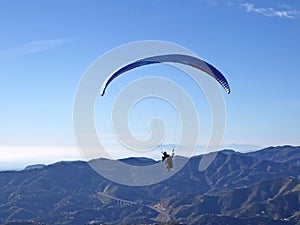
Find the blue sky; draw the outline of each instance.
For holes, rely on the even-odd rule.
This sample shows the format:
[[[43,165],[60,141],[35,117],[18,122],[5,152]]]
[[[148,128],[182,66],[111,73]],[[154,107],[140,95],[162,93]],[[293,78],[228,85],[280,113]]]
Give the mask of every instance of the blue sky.
[[[0,122],[0,160],[1,168],[21,167],[29,163],[52,162],[62,159],[77,159],[81,158],[75,142],[72,121],[72,110],[74,97],[81,78],[91,63],[111,49],[126,43],[144,40],[158,40],[174,42],[191,50],[221,70],[229,81],[232,91],[230,95],[224,94],[227,112],[227,124],[223,145],[227,146],[232,144],[262,146],[291,144],[300,145],[300,94],[299,90],[300,76],[300,1],[253,1],[249,0],[223,1],[204,0],[194,1],[71,1],[16,1],[1,0],[0,5],[0,78],[1,111]]]

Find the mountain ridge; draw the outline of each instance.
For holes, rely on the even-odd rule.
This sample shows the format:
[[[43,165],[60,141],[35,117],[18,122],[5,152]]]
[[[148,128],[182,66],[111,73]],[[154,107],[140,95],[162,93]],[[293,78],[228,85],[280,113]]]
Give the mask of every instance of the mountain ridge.
[[[184,167],[173,176],[161,183],[140,187],[125,186],[110,181],[98,174],[85,161],[64,161],[34,169],[18,171],[0,171],[0,224],[16,221],[28,222],[33,221],[43,224],[142,224],[154,224],[175,223],[193,224],[206,223],[223,224],[222,220],[235,224],[254,223],[258,217],[262,218],[262,224],[287,224],[296,225],[300,217],[300,183],[300,167],[293,163],[299,156],[300,147],[281,147],[257,151],[257,154],[240,153],[226,150],[218,152],[214,161],[205,171],[199,171],[198,166],[203,155],[191,157]],[[161,162],[149,159],[132,157],[122,160],[138,166]],[[263,159],[262,155],[268,155],[268,160]],[[283,159],[284,154],[290,156]]]

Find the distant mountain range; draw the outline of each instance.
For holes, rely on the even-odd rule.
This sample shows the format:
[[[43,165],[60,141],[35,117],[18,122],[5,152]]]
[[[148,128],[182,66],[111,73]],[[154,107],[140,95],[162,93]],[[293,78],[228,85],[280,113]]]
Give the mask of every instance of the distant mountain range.
[[[80,161],[68,162],[61,162],[46,166],[40,165],[34,165],[22,171],[0,171],[0,224],[14,225],[51,224],[89,225],[104,224],[204,224],[220,225],[225,224],[236,225],[240,224],[247,225],[257,224],[262,225],[300,225],[300,147],[286,146],[272,147],[253,152],[241,153],[230,150],[220,151],[210,166],[205,171],[199,171],[199,162],[203,156],[193,156],[180,171],[170,178],[157,184],[139,187],[121,185],[108,180],[98,174],[85,162]],[[161,163],[147,158],[128,158],[121,161],[140,166]],[[174,157],[174,166],[180,157]]]

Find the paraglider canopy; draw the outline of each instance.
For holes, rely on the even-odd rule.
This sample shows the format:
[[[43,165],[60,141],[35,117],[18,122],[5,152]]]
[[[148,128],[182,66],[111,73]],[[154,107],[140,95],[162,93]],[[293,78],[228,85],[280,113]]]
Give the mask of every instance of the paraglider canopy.
[[[225,90],[229,95],[230,91],[229,85],[224,75],[220,71],[210,64],[198,58],[189,55],[175,54],[167,54],[165,55],[161,55],[149,57],[135,61],[124,66],[119,69],[110,76],[108,78],[102,85],[100,93],[102,97],[105,93],[106,89],[111,82],[116,78],[126,72],[135,68],[143,66],[152,64],[168,62],[173,63],[178,63],[191,66],[202,71],[206,73],[216,80]]]

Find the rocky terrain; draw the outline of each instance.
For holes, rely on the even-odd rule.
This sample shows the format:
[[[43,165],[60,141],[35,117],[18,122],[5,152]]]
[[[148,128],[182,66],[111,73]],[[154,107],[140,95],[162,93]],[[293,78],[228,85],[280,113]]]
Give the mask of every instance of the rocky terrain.
[[[68,224],[72,225],[93,224],[211,224],[240,224],[247,225],[258,224],[262,225],[273,224],[300,225],[300,181],[300,147],[286,146],[272,147],[249,153],[240,153],[230,150],[220,151],[210,166],[205,171],[199,171],[199,162],[203,156],[193,156],[181,170],[169,179],[154,185],[139,187],[121,185],[110,181],[100,176],[85,162],[80,161],[68,162],[60,162],[46,166],[39,165],[30,167],[22,171],[0,171],[0,224],[14,225],[21,224]],[[124,162],[138,165],[160,163],[150,159],[128,158]],[[178,156],[174,161],[175,167]]]

